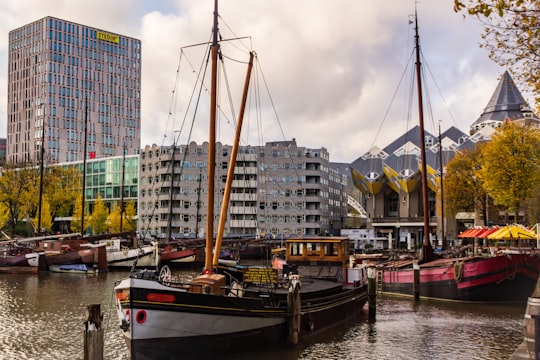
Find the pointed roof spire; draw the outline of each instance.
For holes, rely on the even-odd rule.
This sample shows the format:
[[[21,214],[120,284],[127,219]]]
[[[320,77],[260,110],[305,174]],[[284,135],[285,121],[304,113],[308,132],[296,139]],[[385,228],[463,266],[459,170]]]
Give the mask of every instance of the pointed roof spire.
[[[500,126],[500,124],[507,120],[513,121],[522,119],[526,117],[537,119],[531,112],[530,108],[512,79],[508,71],[504,72],[491,98],[480,117],[471,125],[471,133],[474,133],[480,129],[488,125],[494,128]]]

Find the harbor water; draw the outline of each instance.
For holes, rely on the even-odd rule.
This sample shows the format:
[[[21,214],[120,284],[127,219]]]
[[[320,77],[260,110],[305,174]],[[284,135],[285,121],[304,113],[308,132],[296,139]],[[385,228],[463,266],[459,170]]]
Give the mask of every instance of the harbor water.
[[[266,350],[259,354],[236,355],[230,359],[280,360],[299,359],[403,359],[508,359],[523,340],[523,321],[526,304],[510,306],[480,305],[423,301],[417,302],[407,299],[379,296],[375,321],[369,321],[367,314],[367,304],[365,314],[325,333],[296,348],[286,348]],[[42,360],[83,359],[83,323],[86,306],[90,304],[101,304],[101,309],[104,314],[105,336],[105,360],[129,359],[126,345],[121,335],[114,310],[113,288],[116,281],[126,276],[127,272],[110,272],[97,275],[58,274],[54,273],[26,274],[0,274],[0,359],[5,360],[37,359]]]

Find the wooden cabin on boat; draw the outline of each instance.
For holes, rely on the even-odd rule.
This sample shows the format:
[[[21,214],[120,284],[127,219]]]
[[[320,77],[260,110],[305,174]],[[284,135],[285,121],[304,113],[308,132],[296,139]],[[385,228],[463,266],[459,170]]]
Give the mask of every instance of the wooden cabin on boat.
[[[347,278],[347,270],[349,262],[350,242],[349,237],[302,237],[286,239],[286,264],[284,267],[284,272],[291,271],[297,271],[300,275],[318,278],[334,279],[338,281],[345,281]]]

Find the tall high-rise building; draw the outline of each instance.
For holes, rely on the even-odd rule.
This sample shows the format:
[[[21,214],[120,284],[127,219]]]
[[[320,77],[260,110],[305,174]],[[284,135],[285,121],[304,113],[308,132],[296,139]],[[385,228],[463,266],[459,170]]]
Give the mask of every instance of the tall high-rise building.
[[[39,160],[42,147],[47,161],[54,163],[84,160],[85,149],[88,158],[115,156],[126,154],[137,154],[140,148],[141,96],[141,43],[138,39],[51,17],[46,17],[9,32],[9,48],[7,118],[7,163],[22,164]]]

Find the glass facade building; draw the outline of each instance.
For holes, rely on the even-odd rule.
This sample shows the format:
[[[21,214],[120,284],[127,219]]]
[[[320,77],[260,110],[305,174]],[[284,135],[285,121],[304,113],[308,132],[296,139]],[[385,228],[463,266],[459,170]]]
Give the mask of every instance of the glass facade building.
[[[122,201],[126,204],[133,201],[136,209],[138,204],[139,155],[127,155],[96,159],[87,160],[86,165],[86,179],[85,188],[86,212],[91,214],[96,200],[100,195],[107,208],[111,210],[120,205]],[[71,162],[58,164],[58,166],[67,167],[74,167],[83,175],[84,161]]]

